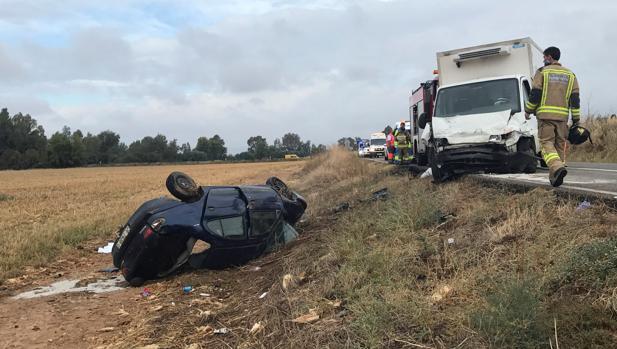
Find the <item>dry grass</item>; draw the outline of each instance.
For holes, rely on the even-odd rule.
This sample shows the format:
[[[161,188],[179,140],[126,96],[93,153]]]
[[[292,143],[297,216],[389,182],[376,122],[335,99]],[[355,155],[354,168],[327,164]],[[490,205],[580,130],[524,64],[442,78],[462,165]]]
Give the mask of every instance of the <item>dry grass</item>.
[[[613,118],[592,116],[584,119],[583,126],[590,130],[592,137],[593,144],[587,142],[578,146],[573,146],[568,155],[568,160],[574,161],[595,162],[617,162],[617,119]]]
[[[201,185],[216,184],[242,184],[263,183],[268,176],[276,175],[289,180],[302,166],[303,162],[278,162],[272,163],[150,166],[64,169],[52,170],[0,171],[0,177],[0,262],[0,280],[19,273],[23,266],[46,263],[63,249],[78,245],[81,241],[113,237],[115,227],[125,222],[130,214],[144,201],[162,195],[168,195],[164,183],[166,176],[175,169],[191,174]]]

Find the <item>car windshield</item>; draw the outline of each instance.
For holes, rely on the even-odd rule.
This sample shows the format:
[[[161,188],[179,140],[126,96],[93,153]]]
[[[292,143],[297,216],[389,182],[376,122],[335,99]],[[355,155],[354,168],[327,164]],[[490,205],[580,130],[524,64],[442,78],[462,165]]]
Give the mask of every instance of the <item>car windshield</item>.
[[[371,145],[376,145],[376,146],[380,145],[384,145],[386,141],[385,139],[372,139],[371,141]]]
[[[518,84],[518,79],[503,79],[499,80],[487,81],[443,88],[439,92],[434,117],[448,117],[462,115],[479,114],[503,111],[509,109],[515,113],[521,112]]]

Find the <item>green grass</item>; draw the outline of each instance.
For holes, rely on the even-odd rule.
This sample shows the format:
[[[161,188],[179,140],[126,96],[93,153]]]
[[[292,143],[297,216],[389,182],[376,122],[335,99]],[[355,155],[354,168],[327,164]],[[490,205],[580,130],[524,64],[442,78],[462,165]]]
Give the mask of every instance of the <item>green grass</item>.
[[[4,201],[8,201],[13,199],[13,197],[7,194],[0,193],[0,202]]]

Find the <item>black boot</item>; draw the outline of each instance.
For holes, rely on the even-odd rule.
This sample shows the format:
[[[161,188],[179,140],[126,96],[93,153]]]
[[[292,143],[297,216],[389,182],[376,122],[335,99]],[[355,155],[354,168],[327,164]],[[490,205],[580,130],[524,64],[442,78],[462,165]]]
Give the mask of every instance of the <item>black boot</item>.
[[[557,169],[553,176],[550,178],[550,182],[553,187],[559,187],[563,182],[564,177],[567,175],[567,171],[565,167],[560,167],[562,168]]]

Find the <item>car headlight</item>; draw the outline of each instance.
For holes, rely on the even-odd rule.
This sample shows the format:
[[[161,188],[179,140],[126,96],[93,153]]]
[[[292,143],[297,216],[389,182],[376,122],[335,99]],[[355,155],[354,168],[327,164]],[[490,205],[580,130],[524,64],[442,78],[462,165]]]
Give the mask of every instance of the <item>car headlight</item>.
[[[502,140],[502,136],[500,135],[491,135],[489,138],[489,142],[501,142]]]

